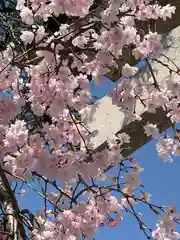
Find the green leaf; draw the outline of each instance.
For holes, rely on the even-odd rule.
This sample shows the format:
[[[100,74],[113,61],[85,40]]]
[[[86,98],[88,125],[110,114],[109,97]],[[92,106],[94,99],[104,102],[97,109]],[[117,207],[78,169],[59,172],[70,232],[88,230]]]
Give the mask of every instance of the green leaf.
[[[42,16],[36,15],[35,18],[35,23],[38,25],[43,25],[43,21],[41,17]]]

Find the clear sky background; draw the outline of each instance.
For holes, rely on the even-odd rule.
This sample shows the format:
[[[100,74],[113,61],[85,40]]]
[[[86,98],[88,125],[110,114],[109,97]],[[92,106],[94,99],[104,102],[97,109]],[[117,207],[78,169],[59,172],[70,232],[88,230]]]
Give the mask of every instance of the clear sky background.
[[[136,151],[133,155],[137,160],[140,165],[144,168],[144,172],[141,173],[142,182],[145,186],[146,191],[152,194],[152,203],[159,205],[176,205],[180,212],[180,158],[176,158],[173,163],[164,163],[162,159],[157,156],[156,150],[155,141],[151,141],[140,149]],[[124,219],[121,224],[114,228],[101,228],[96,236],[96,240],[110,240],[111,238],[121,240],[142,240],[146,239],[142,232],[140,230],[137,222],[133,217],[126,214],[124,215]],[[24,197],[18,197],[18,199],[22,208],[28,208],[34,211],[38,210],[43,207],[41,198],[35,194],[28,188],[26,188],[26,192]],[[150,227],[154,229],[158,216],[153,213],[154,212],[149,211],[147,207],[143,207],[140,203],[135,209],[139,212],[144,214],[143,218],[145,223]],[[114,87],[114,84],[110,82],[106,79],[104,86],[98,87],[93,84],[89,87],[96,97],[100,98],[106,95],[109,90]],[[169,128],[168,133],[171,134],[171,130]],[[180,128],[180,124],[178,127]]]

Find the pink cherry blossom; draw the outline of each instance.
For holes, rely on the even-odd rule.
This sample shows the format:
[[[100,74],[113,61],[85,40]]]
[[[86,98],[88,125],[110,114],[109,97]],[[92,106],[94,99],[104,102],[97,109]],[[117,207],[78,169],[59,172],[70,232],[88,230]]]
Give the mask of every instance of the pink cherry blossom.
[[[167,210],[166,210],[164,215],[159,221],[157,224],[157,229],[152,232],[152,237],[158,240],[162,240],[166,239],[171,240],[175,240],[180,238],[180,236],[178,232],[176,232],[175,227],[175,225],[173,221],[173,217],[174,211],[172,211],[172,207],[168,207],[168,209],[170,208],[171,210],[169,214],[167,214]]]
[[[172,14],[174,14],[176,9],[176,7],[174,6],[169,5],[171,4],[167,4],[167,5],[162,7],[160,11],[161,16],[164,21],[168,18],[172,18]]]
[[[151,79],[147,81],[142,78],[138,68],[130,63],[129,58],[144,59],[152,63],[148,58],[156,59],[161,55],[163,48],[160,35],[149,28],[146,32],[141,29],[141,24],[154,20],[171,18],[176,9],[169,4],[162,6],[149,0],[111,0],[97,4],[92,0],[52,0],[48,1],[34,0],[27,1],[18,0],[16,5],[17,23],[21,23],[22,27],[20,36],[11,43],[7,43],[7,48],[1,51],[0,58],[0,89],[2,93],[0,100],[0,149],[1,171],[7,180],[21,182],[34,191],[43,199],[44,207],[34,214],[30,222],[31,214],[21,212],[25,230],[33,240],[73,240],[80,239],[85,237],[92,240],[97,231],[103,226],[114,227],[118,224],[123,223],[122,215],[128,213],[135,217],[142,231],[146,234],[141,218],[142,214],[136,213],[135,204],[144,204],[153,212],[164,209],[164,215],[159,219],[156,229],[151,233],[154,238],[160,240],[174,240],[179,238],[173,219],[179,217],[176,208],[171,206],[164,208],[151,204],[149,193],[145,192],[140,179],[140,173],[144,170],[133,157],[127,157],[126,151],[130,149],[134,128],[108,137],[100,147],[94,149],[93,138],[99,136],[98,126],[91,130],[91,124],[100,101],[93,103],[88,100],[92,98],[89,88],[89,82],[93,80],[98,84],[102,84],[105,76],[117,74],[118,78],[122,75],[121,81],[117,82],[116,87],[108,95],[124,116],[124,126],[128,129],[128,124],[134,121],[145,120],[137,111],[137,104],[141,103],[144,110],[150,113],[155,113],[159,107],[163,109],[172,122],[176,123],[180,121],[180,114],[179,69],[173,70],[167,65],[170,72],[169,77],[163,83],[157,79],[155,72]],[[150,122],[141,129],[147,137],[152,136],[156,141],[157,154],[166,160],[172,162],[174,156],[180,156],[179,131],[174,128],[174,136],[169,136],[161,132],[156,124]],[[48,28],[49,20],[56,21],[57,29],[53,30]],[[26,194],[23,190],[15,189],[11,195],[18,193],[22,196]],[[69,19],[64,23],[58,22],[58,16]],[[37,182],[41,184],[42,192],[37,191]],[[27,75],[24,80],[23,70]],[[28,180],[33,177],[34,183]],[[15,207],[15,212],[21,207]]]
[[[21,147],[27,142],[28,136],[28,131],[25,125],[25,123],[24,121],[16,120],[15,124],[11,124],[11,125],[6,131],[6,139],[4,141],[6,147],[11,148],[19,146]]]
[[[30,44],[31,44],[34,38],[34,33],[29,31],[23,31],[21,36],[20,37],[22,41],[23,41],[25,45]]]
[[[132,67],[128,64],[127,63],[123,66],[122,71],[122,76],[127,77],[133,76],[138,72],[138,68],[134,67]]]
[[[127,187],[134,188],[138,187],[140,184],[139,173],[135,172],[130,172],[126,174],[125,177],[125,182],[127,186]]]
[[[33,14],[31,10],[27,7],[23,7],[21,10],[20,14],[22,21],[26,23],[28,25],[32,25],[34,23]]]
[[[149,137],[150,136],[157,137],[159,133],[158,129],[156,124],[146,124],[148,125],[144,126],[144,130],[146,131],[144,131],[147,136]]]

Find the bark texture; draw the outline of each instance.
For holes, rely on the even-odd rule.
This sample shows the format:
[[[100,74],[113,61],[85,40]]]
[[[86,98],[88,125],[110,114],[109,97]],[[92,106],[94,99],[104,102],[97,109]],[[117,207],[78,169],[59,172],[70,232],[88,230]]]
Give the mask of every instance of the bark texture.
[[[26,235],[25,230],[23,225],[22,220],[19,214],[19,209],[17,201],[11,188],[6,176],[1,167],[0,168],[0,203],[5,216],[5,231],[9,233],[7,236],[7,240],[26,240]]]

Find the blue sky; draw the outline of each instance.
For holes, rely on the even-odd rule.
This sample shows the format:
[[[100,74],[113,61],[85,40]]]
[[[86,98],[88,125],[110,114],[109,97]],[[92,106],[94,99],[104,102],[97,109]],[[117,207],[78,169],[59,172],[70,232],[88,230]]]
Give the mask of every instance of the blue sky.
[[[180,158],[176,158],[176,160],[172,163],[164,163],[162,159],[157,156],[154,140],[150,142],[134,153],[133,155],[137,160],[140,165],[144,168],[144,172],[140,174],[142,181],[145,186],[146,191],[152,193],[152,202],[158,205],[176,205],[180,212],[180,176],[179,172],[180,166]],[[142,232],[139,229],[137,221],[131,216],[126,215],[125,213],[123,223],[114,228],[101,228],[96,237],[97,240],[103,239],[104,240],[114,239],[131,240],[141,240],[146,239]],[[26,188],[26,193],[24,197],[18,197],[20,204],[21,208],[29,208],[35,211],[42,207],[42,202],[39,196],[35,195],[29,188]],[[97,98],[101,98],[106,95],[109,90],[115,86],[115,83],[113,83],[107,79],[106,79],[103,86],[97,86],[92,82],[90,88],[92,92]],[[150,228],[155,228],[156,221],[158,216],[151,212],[146,208],[142,206],[137,206],[137,212],[140,212],[144,214],[143,218],[145,222]],[[171,134],[171,128],[167,131]],[[138,66],[142,67],[142,63]]]

